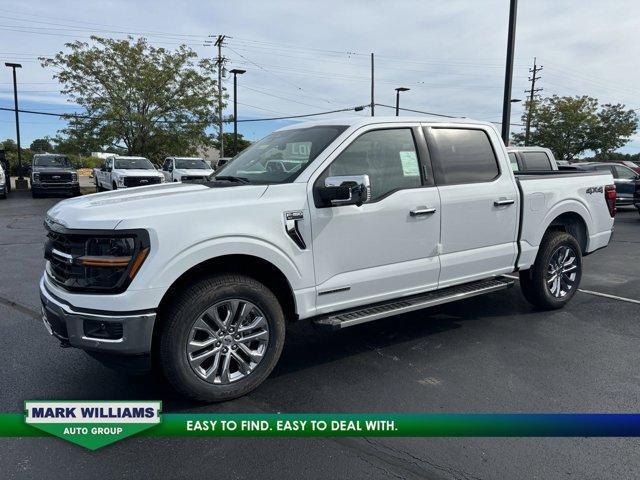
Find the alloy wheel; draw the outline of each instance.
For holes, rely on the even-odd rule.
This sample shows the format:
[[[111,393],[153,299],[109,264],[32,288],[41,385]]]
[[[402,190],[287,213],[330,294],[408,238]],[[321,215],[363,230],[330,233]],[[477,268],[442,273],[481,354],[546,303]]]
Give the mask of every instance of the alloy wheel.
[[[566,245],[562,245],[555,250],[551,256],[548,265],[546,279],[549,290],[552,295],[557,298],[563,298],[576,287],[576,281],[578,270],[577,255],[573,248]]]
[[[250,375],[261,362],[266,352],[269,341],[269,326],[264,313],[254,304],[244,299],[229,299],[217,303],[201,314],[194,322],[190,330],[186,345],[187,360],[194,372],[205,381],[215,384],[230,384]]]

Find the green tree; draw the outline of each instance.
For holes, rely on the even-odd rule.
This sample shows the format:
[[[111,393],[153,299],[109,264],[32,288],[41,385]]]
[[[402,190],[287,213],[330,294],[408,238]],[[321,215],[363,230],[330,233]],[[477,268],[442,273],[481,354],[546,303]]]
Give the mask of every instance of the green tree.
[[[49,138],[45,137],[46,138],[42,138],[34,140],[29,147],[31,151],[35,153],[48,152],[52,152],[53,148]]]
[[[42,66],[56,68],[54,76],[63,86],[62,93],[86,110],[86,115],[67,116],[68,126],[61,132],[63,136],[58,143],[59,148],[74,146],[83,153],[111,147],[121,147],[130,155],[144,155],[156,161],[168,155],[193,155],[198,147],[211,145],[213,139],[205,130],[217,117],[215,67],[211,59],[198,60],[195,52],[183,44],[173,51],[151,46],[143,39],[115,40],[93,36],[91,44],[78,41],[67,44],[68,52],[60,52],[52,58],[41,58]]]
[[[233,156],[233,133],[223,133],[223,137],[225,150],[225,156]],[[237,148],[238,153],[242,151],[251,145],[251,141],[244,138],[242,134],[238,133]],[[220,143],[217,138],[212,142],[212,146],[220,151]]]
[[[608,104],[599,106],[597,99],[588,96],[562,97],[554,96],[535,101],[531,113],[531,131],[529,144],[543,146],[551,149],[558,159],[572,159],[585,151],[610,152],[626,144],[637,129],[637,116],[633,110],[626,110],[623,104],[612,105]],[[524,144],[524,131],[513,135],[516,144]],[[523,124],[526,122],[529,105],[528,101],[522,117]]]

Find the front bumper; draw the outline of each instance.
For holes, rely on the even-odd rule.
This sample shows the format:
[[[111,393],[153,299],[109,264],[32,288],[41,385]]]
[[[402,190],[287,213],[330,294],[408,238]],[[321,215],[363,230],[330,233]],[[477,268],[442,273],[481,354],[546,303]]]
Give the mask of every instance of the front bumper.
[[[58,193],[79,192],[80,190],[79,182],[63,183],[34,183],[32,180],[31,188],[36,191],[52,193]]]
[[[128,313],[124,312],[113,313],[104,311],[88,311],[75,308],[71,305],[59,299],[46,289],[44,277],[40,280],[40,292],[43,321],[47,329],[52,335],[74,347],[93,352],[101,352],[120,355],[141,355],[150,354],[153,330],[156,316],[154,311]],[[102,325],[106,331],[118,333],[112,338],[98,338],[92,333],[97,325]]]

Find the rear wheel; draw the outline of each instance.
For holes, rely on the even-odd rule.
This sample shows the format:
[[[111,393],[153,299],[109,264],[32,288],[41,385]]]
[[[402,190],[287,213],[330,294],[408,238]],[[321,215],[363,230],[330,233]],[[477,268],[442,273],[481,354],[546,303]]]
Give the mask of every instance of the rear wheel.
[[[117,183],[115,182],[113,182],[112,186],[112,190],[117,190],[118,186],[117,188]]]
[[[239,275],[230,274],[214,276],[201,281],[180,293],[168,308],[163,312],[159,335],[159,359],[164,375],[174,388],[187,397],[203,401],[223,401],[241,396],[253,390],[265,380],[276,364],[281,354],[285,336],[285,321],[282,309],[275,295],[262,284],[251,278]]]
[[[580,284],[582,269],[582,259],[580,247],[575,238],[569,234],[557,231],[553,231],[546,234],[542,241],[535,261],[531,269],[520,272],[520,283],[523,294],[528,301],[536,306],[547,309],[555,309],[562,308],[574,295]]]

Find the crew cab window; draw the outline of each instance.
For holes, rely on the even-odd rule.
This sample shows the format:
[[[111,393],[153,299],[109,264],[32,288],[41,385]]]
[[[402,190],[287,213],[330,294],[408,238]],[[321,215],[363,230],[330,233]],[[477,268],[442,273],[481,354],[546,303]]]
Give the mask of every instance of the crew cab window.
[[[635,172],[628,168],[623,166],[617,165],[613,167],[616,174],[616,178],[623,179],[635,179],[637,175]]]
[[[508,153],[508,154],[512,170],[515,172],[519,171],[519,167],[517,159],[516,154],[512,152]]]
[[[416,148],[411,128],[400,128],[396,129],[377,130],[364,133],[349,145],[331,164],[319,180],[323,182],[327,176],[341,176],[369,174],[371,190],[371,201],[375,201],[392,192],[400,189],[413,188],[422,186],[419,162]]]
[[[522,152],[524,163],[527,170],[551,170],[552,168],[550,160],[548,156],[545,152]]]
[[[432,145],[441,176],[438,183],[445,185],[488,182],[498,177],[500,173],[496,157],[489,138],[485,131],[478,129],[454,128],[431,128],[431,135],[434,144]]]

